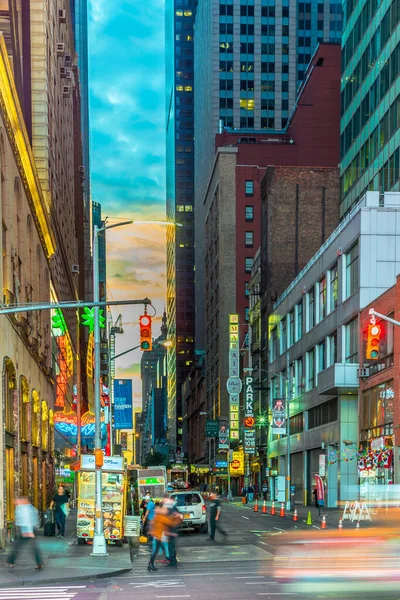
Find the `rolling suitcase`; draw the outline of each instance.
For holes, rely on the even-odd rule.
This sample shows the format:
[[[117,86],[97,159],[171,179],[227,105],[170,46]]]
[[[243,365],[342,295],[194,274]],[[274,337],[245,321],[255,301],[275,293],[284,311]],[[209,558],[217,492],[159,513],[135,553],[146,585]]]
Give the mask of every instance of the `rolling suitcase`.
[[[43,516],[44,518],[44,536],[50,536],[50,537],[55,535],[55,522],[54,511],[51,509],[47,509],[49,510],[45,511]]]

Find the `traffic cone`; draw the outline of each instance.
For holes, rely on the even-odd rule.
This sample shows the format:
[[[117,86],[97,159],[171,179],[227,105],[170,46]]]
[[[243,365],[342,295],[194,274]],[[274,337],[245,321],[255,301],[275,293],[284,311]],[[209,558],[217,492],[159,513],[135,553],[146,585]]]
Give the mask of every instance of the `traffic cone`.
[[[293,515],[293,519],[292,520],[296,522],[298,521],[298,516],[296,508]]]
[[[338,529],[342,530],[343,528],[342,518],[339,519]]]
[[[275,506],[274,500],[272,503],[271,510],[271,515],[276,515]]]
[[[258,512],[259,511],[258,500],[259,499],[256,499],[255,504],[253,508],[254,513],[255,512]]]
[[[322,518],[321,529],[326,529],[326,518],[324,514]]]
[[[312,518],[311,511],[308,511],[308,517],[307,515],[306,525],[312,526],[313,522]]]
[[[279,516],[282,517],[286,516],[285,515],[284,503],[282,501],[281,506]]]
[[[266,502],[264,499],[263,504],[261,512],[263,514],[267,514],[267,509]]]
[[[360,528],[360,524],[359,519],[356,524],[356,529],[359,529]]]

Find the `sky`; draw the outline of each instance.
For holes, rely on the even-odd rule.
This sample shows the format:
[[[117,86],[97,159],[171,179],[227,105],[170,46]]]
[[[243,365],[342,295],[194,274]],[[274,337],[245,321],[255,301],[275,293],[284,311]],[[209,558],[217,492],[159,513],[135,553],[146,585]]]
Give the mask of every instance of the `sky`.
[[[164,30],[164,0],[89,0],[89,63],[92,199],[101,203],[103,219],[106,215],[111,223],[128,219],[165,219]],[[123,226],[107,233],[107,293],[110,300],[150,298],[157,312],[154,320],[153,337],[158,336],[166,295],[166,272],[165,227],[153,224]],[[124,334],[116,336],[116,354],[140,344],[138,319],[143,307],[135,306],[112,308],[113,321],[121,312]],[[139,365],[142,353],[138,350],[116,360],[116,376],[122,378],[134,377],[134,396],[136,406],[141,402],[141,383],[139,377]]]

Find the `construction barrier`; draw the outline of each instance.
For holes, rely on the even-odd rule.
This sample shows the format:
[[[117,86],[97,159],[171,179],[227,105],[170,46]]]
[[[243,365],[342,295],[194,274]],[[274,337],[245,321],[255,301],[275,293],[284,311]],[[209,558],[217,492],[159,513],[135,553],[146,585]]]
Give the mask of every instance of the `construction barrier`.
[[[347,520],[352,522],[356,520],[358,521],[363,520],[368,520],[372,522],[372,518],[369,510],[365,502],[361,503],[361,504],[357,501],[353,502],[347,501],[346,502],[344,510],[342,517],[342,521]]]

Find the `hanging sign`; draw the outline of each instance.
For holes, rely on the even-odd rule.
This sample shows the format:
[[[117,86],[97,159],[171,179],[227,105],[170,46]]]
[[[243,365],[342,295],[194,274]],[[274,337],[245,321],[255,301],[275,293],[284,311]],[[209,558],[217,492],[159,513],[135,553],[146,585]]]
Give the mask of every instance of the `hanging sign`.
[[[273,399],[272,416],[272,433],[275,435],[286,435],[286,399]]]
[[[227,389],[229,396],[230,415],[229,432],[229,440],[239,440],[239,396],[242,390],[242,382],[239,376],[240,364],[239,333],[239,314],[229,314],[229,377],[227,383]],[[229,441],[228,448],[229,450]]]
[[[219,436],[218,449],[221,450],[229,450],[229,430],[226,421],[220,421],[219,424]]]
[[[114,385],[114,429],[133,429],[133,413],[132,390],[132,379],[124,379],[122,380],[115,380]]]

